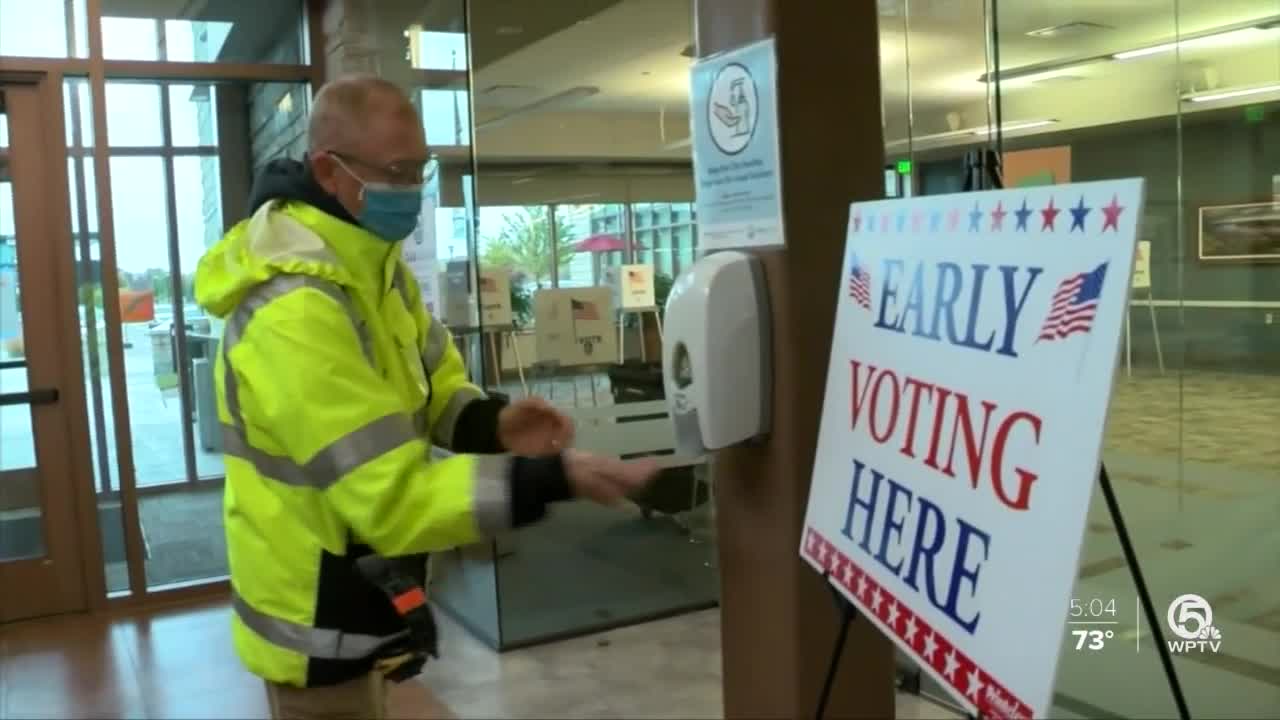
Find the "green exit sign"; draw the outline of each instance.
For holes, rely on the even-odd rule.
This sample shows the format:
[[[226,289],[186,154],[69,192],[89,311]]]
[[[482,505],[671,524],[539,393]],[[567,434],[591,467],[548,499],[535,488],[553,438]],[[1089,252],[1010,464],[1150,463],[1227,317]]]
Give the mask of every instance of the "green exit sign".
[[[902,175],[909,175],[912,171],[912,162],[909,160],[898,160],[896,166],[897,172]]]
[[[1260,105],[1253,105],[1245,108],[1245,118],[1247,123],[1260,123],[1265,119],[1266,111],[1264,106]]]

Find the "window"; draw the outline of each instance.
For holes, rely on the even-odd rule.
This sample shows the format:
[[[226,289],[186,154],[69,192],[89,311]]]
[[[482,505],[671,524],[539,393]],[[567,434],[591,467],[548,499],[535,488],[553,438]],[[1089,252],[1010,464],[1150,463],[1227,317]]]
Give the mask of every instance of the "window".
[[[673,279],[684,269],[691,265],[696,256],[697,246],[697,235],[693,203],[640,203],[632,205],[632,215],[635,229],[634,236],[636,262],[654,264],[655,275]]]
[[[238,0],[208,0],[200,3],[122,3],[104,2],[102,24],[104,57],[108,60],[292,64],[305,64],[303,37],[304,25],[302,3],[297,0],[271,0],[249,3]]]
[[[151,314],[123,316],[124,370],[135,480],[139,490],[139,514],[150,550],[145,566],[149,584],[156,587],[226,575],[225,554],[221,549],[220,478],[225,473],[212,370],[221,327],[195,303],[193,277],[200,258],[222,235],[228,222],[243,217],[251,179],[249,170],[295,148],[305,123],[307,88],[288,84],[218,84],[108,82],[106,95],[117,272],[122,293],[150,299]],[[242,132],[220,134],[224,110],[241,123]],[[157,487],[186,485],[180,493],[154,494]],[[223,164],[243,168],[242,174],[224,177]],[[281,98],[299,98],[289,108]]]
[[[88,51],[85,0],[62,0],[41,2],[30,0],[0,0],[0,56],[37,57],[48,58],[87,57]]]

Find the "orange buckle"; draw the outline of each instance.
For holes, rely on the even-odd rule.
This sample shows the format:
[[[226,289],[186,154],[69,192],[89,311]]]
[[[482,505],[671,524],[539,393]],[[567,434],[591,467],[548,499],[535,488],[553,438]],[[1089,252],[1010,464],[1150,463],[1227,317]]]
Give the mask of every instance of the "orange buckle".
[[[421,587],[415,587],[397,596],[393,599],[393,603],[398,613],[404,615],[417,608],[426,604],[427,600],[425,592]]]

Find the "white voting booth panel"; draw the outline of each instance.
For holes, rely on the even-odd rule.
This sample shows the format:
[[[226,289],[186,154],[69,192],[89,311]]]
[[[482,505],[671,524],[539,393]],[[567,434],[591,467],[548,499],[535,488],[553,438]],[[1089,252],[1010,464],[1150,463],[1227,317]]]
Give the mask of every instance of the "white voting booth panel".
[[[963,704],[983,718],[1042,718],[1049,710],[1092,489],[1098,477],[1102,437],[1130,292],[1143,181],[1122,180],[854,204],[852,208],[816,459],[800,554],[868,619]]]
[[[662,316],[656,304],[654,277],[654,267],[650,264],[625,264],[608,268],[605,273],[606,285],[614,290],[614,303],[620,314],[620,320],[618,324],[618,362],[624,362],[626,358],[625,333],[628,317],[635,317],[639,328],[641,362],[648,361],[644,332],[647,315],[651,316],[661,340],[663,336],[663,325]]]
[[[1152,243],[1141,239],[1137,243],[1132,280],[1132,287],[1134,291],[1144,290],[1147,304],[1159,372],[1164,373],[1164,360],[1157,316],[1153,300],[1151,261]],[[1130,313],[1126,313],[1124,329],[1124,346],[1126,375],[1132,375],[1132,321]]]

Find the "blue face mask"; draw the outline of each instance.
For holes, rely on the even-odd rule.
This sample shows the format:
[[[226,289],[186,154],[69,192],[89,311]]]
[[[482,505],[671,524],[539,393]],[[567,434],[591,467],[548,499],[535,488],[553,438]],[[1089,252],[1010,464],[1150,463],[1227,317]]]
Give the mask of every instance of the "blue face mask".
[[[370,232],[389,242],[399,242],[411,234],[418,225],[422,202],[422,185],[402,186],[365,182],[362,190],[363,208],[357,219],[361,226]]]
[[[422,202],[422,185],[394,185],[387,183],[368,182],[355,173],[339,158],[335,157],[341,166],[354,178],[362,183],[361,196],[363,208],[356,220],[367,231],[391,243],[399,242],[411,234],[418,225]]]

